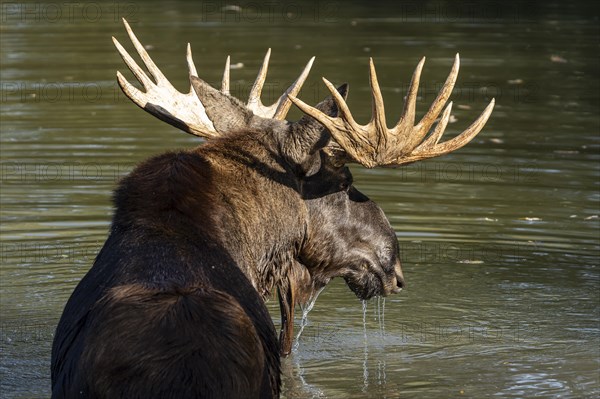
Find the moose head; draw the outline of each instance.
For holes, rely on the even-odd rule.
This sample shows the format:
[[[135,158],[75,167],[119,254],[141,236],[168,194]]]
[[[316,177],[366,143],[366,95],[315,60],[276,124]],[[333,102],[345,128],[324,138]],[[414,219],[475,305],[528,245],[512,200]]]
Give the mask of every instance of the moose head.
[[[361,299],[398,293],[405,285],[400,264],[398,239],[380,207],[354,187],[348,164],[355,163],[367,168],[399,166],[447,154],[464,146],[478,134],[488,119],[494,106],[494,99],[473,124],[458,136],[439,143],[451,115],[452,102],[445,106],[453,89],[459,71],[459,58],[457,54],[449,76],[430,108],[420,121],[415,122],[415,110],[420,77],[425,58],[419,62],[412,77],[402,114],[394,128],[387,127],[382,96],[372,58],[369,69],[374,112],[368,124],[362,125],[355,121],[345,101],[348,85],[336,86],[322,78],[332,95],[314,107],[297,98],[314,60],[310,60],[296,81],[270,106],[263,105],[260,98],[267,72],[270,55],[269,49],[245,104],[230,95],[230,58],[226,62],[220,91],[199,78],[188,43],[187,58],[191,85],[189,93],[181,93],[174,88],[152,60],[125,20],[129,36],[152,78],[145,73],[114,37],[114,43],[126,64],[146,90],[138,90],[118,71],[117,78],[122,90],[135,104],[156,117],[186,132],[205,139],[209,142],[198,149],[209,161],[210,167],[229,177],[219,179],[218,196],[228,209],[210,223],[218,224],[219,239],[262,297],[266,300],[274,289],[278,290],[282,319],[280,338],[281,354],[289,354],[292,342],[295,304],[303,302],[335,277],[343,277],[351,290]],[[292,103],[306,114],[298,121],[292,122],[285,119]]]

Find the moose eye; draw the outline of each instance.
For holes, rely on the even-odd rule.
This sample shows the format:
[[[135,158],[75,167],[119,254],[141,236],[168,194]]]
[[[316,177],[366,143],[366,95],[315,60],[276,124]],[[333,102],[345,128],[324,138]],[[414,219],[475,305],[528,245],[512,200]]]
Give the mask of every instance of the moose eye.
[[[346,167],[344,167],[341,172],[341,181],[339,185],[340,190],[343,191],[348,192],[350,189],[353,183],[353,178],[351,174],[349,169]]]
[[[340,190],[343,191],[348,192],[352,184],[352,181],[348,180],[341,182],[340,185]]]

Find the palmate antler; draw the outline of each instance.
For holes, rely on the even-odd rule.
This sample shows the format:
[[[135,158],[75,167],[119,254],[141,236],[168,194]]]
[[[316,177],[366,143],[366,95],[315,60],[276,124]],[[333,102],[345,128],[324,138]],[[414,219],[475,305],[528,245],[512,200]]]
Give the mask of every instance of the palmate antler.
[[[387,128],[383,100],[372,58],[370,61],[370,82],[373,99],[373,114],[370,122],[366,125],[360,125],[354,119],[344,99],[327,79],[322,78],[338,105],[340,116],[333,118],[310,106],[290,94],[291,101],[304,112],[317,120],[330,130],[334,140],[344,151],[343,157],[348,161],[356,162],[368,168],[380,166],[392,167],[447,154],[464,146],[478,134],[485,124],[493,109],[495,100],[493,99],[477,120],[462,133],[448,141],[438,144],[450,117],[452,102],[445,109],[440,120],[429,136],[425,139],[453,90],[459,70],[459,55],[457,54],[451,71],[444,85],[428,111],[418,124],[414,125],[415,119],[415,108],[419,82],[425,58],[420,61],[413,75],[402,115],[395,127],[391,129]]]
[[[191,86],[188,93],[182,93],[175,89],[149,56],[145,49],[133,32],[127,21],[123,19],[124,25],[135,48],[154,80],[153,82],[137,64],[116,38],[112,38],[117,49],[126,64],[144,88],[145,92],[141,91],[127,81],[121,73],[117,71],[117,79],[122,90],[135,104],[156,117],[176,127],[194,135],[206,138],[212,138],[220,136],[222,132],[217,132],[213,124],[206,114],[205,109]],[[298,78],[280,97],[275,103],[269,106],[263,105],[260,98],[267,74],[271,50],[269,48],[255,82],[250,92],[246,106],[256,115],[266,118],[284,120],[292,104],[288,96],[296,96],[299,92],[308,75],[315,58],[311,58]],[[227,57],[222,81],[221,92],[229,94],[230,86],[230,57]],[[192,56],[190,43],[187,47],[187,62],[190,75],[198,76]]]
[[[370,81],[373,99],[373,115],[368,125],[360,125],[354,119],[344,99],[332,84],[323,77],[324,82],[332,94],[339,109],[339,116],[334,118],[327,115],[296,98],[315,59],[311,58],[297,80],[270,106],[263,105],[260,98],[266,77],[270,55],[269,48],[245,106],[256,115],[266,118],[284,120],[292,103],[327,127],[334,138],[325,150],[344,162],[356,162],[368,168],[380,166],[392,167],[447,154],[464,146],[478,134],[487,121],[494,107],[493,99],[477,120],[461,134],[443,143],[438,143],[449,121],[452,103],[448,104],[436,126],[430,131],[443,109],[453,89],[459,71],[459,58],[458,53],[451,71],[444,85],[425,116],[415,125],[415,109],[420,76],[426,58],[420,61],[413,75],[402,115],[396,126],[390,129],[386,124],[383,100],[372,58],[370,62]],[[192,87],[186,94],[177,91],[170,83],[152,60],[131,29],[127,21],[123,19],[126,30],[137,51],[154,80],[153,82],[113,36],[113,41],[124,61],[144,88],[144,93],[129,83],[121,73],[117,72],[118,81],[124,93],[136,104],[158,118],[189,133],[206,138],[219,137],[223,132],[218,132]],[[228,56],[222,80],[221,92],[229,94],[230,84],[230,59]],[[197,71],[192,58],[189,42],[187,48],[187,61],[190,75],[197,76]]]

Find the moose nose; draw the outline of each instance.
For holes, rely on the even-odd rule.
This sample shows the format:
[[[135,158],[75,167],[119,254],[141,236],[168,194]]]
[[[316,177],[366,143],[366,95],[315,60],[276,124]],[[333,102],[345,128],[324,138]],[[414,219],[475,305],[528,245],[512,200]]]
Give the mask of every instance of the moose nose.
[[[406,288],[406,285],[401,267],[400,262],[398,261],[395,266],[395,271],[396,283],[398,290],[405,288]]]

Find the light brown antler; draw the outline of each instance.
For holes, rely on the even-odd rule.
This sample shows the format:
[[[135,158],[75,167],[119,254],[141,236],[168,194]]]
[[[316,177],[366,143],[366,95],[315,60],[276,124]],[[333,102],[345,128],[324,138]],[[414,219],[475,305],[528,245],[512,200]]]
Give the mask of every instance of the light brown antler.
[[[331,92],[339,108],[339,116],[334,119],[291,95],[289,99],[304,112],[313,117],[329,129],[335,141],[343,150],[347,158],[368,168],[383,166],[393,167],[446,154],[456,150],[465,145],[477,135],[486,123],[493,109],[495,102],[494,98],[476,121],[459,135],[443,143],[438,143],[447,125],[451,113],[452,101],[448,104],[439,121],[429,136],[425,138],[441,112],[453,89],[459,71],[459,55],[457,54],[451,71],[445,83],[428,111],[415,126],[415,108],[419,82],[425,58],[420,61],[415,70],[409,88],[402,116],[394,128],[390,129],[386,125],[384,105],[374,66],[373,60],[370,58],[370,82],[373,99],[373,114],[370,122],[366,125],[360,125],[354,119],[344,99],[327,79],[322,79]]]
[[[117,79],[122,90],[134,103],[151,114],[166,122],[187,132],[205,138],[219,137],[222,132],[217,132],[212,122],[208,117],[203,106],[192,87],[188,93],[182,93],[175,89],[149,56],[146,50],[134,34],[127,21],[122,19],[130,39],[154,81],[137,64],[116,38],[112,38],[117,49],[126,64],[144,88],[145,92],[141,91],[127,81],[121,73],[117,71]],[[288,96],[296,96],[299,92],[308,75],[315,58],[311,58],[298,78],[273,105],[266,106],[261,103],[260,96],[265,82],[271,50],[269,49],[253,86],[246,106],[257,115],[265,118],[284,119],[292,104]],[[230,85],[230,57],[227,57],[222,82],[221,92],[229,95]],[[187,62],[190,75],[198,76],[192,56],[190,43],[187,47]]]
[[[261,67],[249,95],[247,107],[257,115],[263,117],[284,120],[292,104],[288,96],[296,96],[299,92],[310,71],[315,58],[311,58],[298,78],[272,105],[268,106],[263,105],[260,98],[266,78],[271,51],[270,47],[265,56]]]

